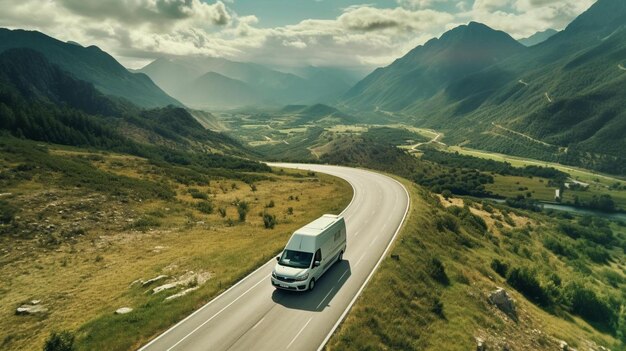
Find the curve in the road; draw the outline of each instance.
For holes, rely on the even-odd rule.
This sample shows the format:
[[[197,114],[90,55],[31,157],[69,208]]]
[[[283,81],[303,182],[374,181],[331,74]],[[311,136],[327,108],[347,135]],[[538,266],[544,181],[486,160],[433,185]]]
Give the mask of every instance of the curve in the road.
[[[343,261],[333,266],[317,283],[314,291],[303,293],[276,290],[270,285],[270,275],[276,260],[271,260],[226,291],[140,349],[143,350],[317,350],[323,347],[357,298],[386,254],[405,220],[410,204],[408,192],[399,182],[382,174],[360,169],[322,165],[286,164],[270,164],[275,167],[304,169],[336,176],[344,179],[352,185],[354,192],[352,201],[342,214],[345,218],[348,232],[348,246]]]

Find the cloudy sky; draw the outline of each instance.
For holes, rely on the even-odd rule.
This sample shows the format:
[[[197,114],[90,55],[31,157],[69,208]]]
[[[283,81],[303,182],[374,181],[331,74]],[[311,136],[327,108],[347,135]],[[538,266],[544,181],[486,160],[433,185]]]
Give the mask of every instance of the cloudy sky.
[[[330,0],[45,0],[0,0],[0,27],[34,29],[65,41],[72,40],[84,45],[96,45],[114,56],[127,67],[138,68],[160,56],[199,55],[218,56],[241,61],[252,61],[273,66],[338,66],[367,69],[388,64],[414,47],[456,26],[474,20],[507,32],[516,38],[523,38],[548,28],[563,29],[568,23],[592,4],[594,0]]]

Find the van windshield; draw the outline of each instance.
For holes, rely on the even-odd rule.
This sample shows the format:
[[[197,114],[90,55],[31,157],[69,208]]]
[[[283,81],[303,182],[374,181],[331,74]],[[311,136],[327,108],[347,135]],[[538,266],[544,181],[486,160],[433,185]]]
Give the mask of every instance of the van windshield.
[[[290,250],[285,250],[282,255],[278,263],[281,265],[296,268],[307,268],[310,266],[313,255],[312,253]]]

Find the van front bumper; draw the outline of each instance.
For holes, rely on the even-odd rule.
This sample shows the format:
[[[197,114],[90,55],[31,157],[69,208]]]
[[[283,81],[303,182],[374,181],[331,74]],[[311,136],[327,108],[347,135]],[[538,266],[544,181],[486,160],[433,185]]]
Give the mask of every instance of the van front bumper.
[[[282,281],[273,277],[271,277],[271,282],[274,287],[281,289],[295,291],[303,291],[307,290],[307,282],[309,281],[302,281],[288,282]]]

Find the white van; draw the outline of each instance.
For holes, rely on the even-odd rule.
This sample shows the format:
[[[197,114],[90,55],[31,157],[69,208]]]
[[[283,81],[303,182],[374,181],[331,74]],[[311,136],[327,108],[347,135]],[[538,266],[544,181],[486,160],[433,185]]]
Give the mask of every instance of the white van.
[[[312,290],[317,280],[336,262],[341,261],[347,245],[346,236],[346,228],[344,218],[339,216],[326,214],[296,231],[291,237],[281,255],[276,258],[278,262],[273,270],[271,278],[272,285],[277,288],[298,291]]]

